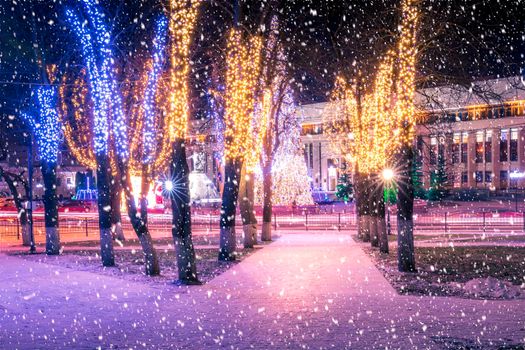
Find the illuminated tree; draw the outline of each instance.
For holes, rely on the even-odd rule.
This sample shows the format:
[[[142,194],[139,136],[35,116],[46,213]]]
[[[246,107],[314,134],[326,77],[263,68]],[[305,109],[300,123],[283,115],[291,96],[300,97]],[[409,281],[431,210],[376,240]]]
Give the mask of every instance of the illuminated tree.
[[[93,105],[93,115],[92,132],[97,174],[98,208],[99,216],[101,255],[103,266],[115,266],[111,226],[110,172],[109,151],[109,110],[111,101],[108,72],[109,68],[108,57],[104,58],[102,53],[106,53],[109,45],[109,37],[106,37],[100,32],[104,30],[102,22],[103,19],[94,2],[89,0],[84,0],[83,4],[88,14],[90,30],[72,9],[66,11],[67,18],[81,44],[82,56],[85,62],[87,74]]]
[[[220,245],[219,260],[235,260],[236,239],[235,234],[235,220],[241,170],[247,154],[252,153],[252,122],[256,99],[256,91],[259,74],[262,40],[257,36],[245,36],[237,27],[230,31],[227,47],[227,67],[225,93],[225,164],[224,187],[222,198],[220,225]]]
[[[309,205],[314,204],[311,190],[311,186],[306,164],[302,150],[300,139],[301,126],[300,124],[301,118],[297,115],[292,90],[288,86],[280,102],[279,113],[273,116],[272,128],[278,136],[277,144],[274,144],[272,149],[275,153],[270,157],[273,159],[271,169],[272,188],[270,192],[264,192],[264,183],[266,175],[262,176],[262,171],[258,173],[257,190],[257,200],[260,204],[265,202],[265,196],[271,196],[271,201],[272,205]]]
[[[291,86],[291,78],[287,69],[288,61],[282,43],[278,37],[279,29],[279,23],[276,17],[272,17],[269,36],[264,49],[263,64],[261,76],[262,94],[262,101],[260,111],[263,115],[268,115],[263,119],[269,124],[265,127],[262,139],[263,150],[260,163],[263,181],[263,218],[261,237],[263,241],[271,241],[272,216],[274,181],[272,169],[277,160],[278,153],[284,155],[291,150],[280,152],[284,140],[291,140],[288,135],[299,130],[289,126],[297,124],[297,119]],[[298,150],[294,149],[291,155]]]
[[[71,153],[78,163],[87,168],[93,170],[97,170],[97,163],[94,150],[92,121],[93,123],[93,109],[91,97],[89,94],[89,87],[86,81],[86,73],[84,69],[76,76],[72,73],[63,75],[59,89],[59,114],[65,140]],[[114,150],[114,143],[111,136],[109,141],[109,158],[111,173],[110,187],[111,209],[111,230],[115,238],[121,241],[125,240],[124,234],[121,221],[121,197],[122,192],[116,162],[116,156]]]
[[[167,95],[166,115],[171,147],[168,151],[171,156],[170,164],[173,187],[170,192],[172,211],[172,234],[175,246],[178,267],[179,283],[184,284],[199,284],[196,268],[195,253],[192,239],[191,222],[191,214],[189,184],[189,169],[187,161],[185,143],[189,118],[189,91],[188,78],[190,70],[190,46],[201,0],[170,0],[171,15],[169,23],[170,39],[170,64],[165,91]]]
[[[413,228],[413,214],[414,192],[412,180],[413,142],[416,120],[416,111],[414,102],[415,88],[415,78],[417,50],[417,40],[416,36],[420,11],[419,6],[419,0],[404,0],[402,4],[402,11],[403,15],[400,30],[400,37],[398,45],[398,74],[396,88],[397,95],[396,112],[398,136],[400,140],[397,165],[399,169],[397,181],[398,187],[397,212],[398,246],[398,267],[401,272],[416,271],[415,262]]]
[[[94,0],[84,0],[83,5],[89,19],[88,26],[81,22],[76,13],[71,10],[66,11],[67,17],[82,45],[82,52],[86,67],[93,108],[93,117],[92,130],[95,157],[97,164],[97,177],[99,220],[101,235],[101,246],[103,266],[114,266],[114,257],[111,230],[110,170],[110,134],[114,139],[114,149],[119,176],[122,182],[128,208],[128,213],[133,227],[139,238],[144,254],[147,275],[155,275],[159,273],[159,266],[157,256],[145,220],[138,215],[130,184],[129,167],[129,159],[130,153],[127,121],[123,108],[122,97],[116,82],[115,69],[115,60],[110,46],[111,36],[104,22],[104,16]]]
[[[402,154],[409,152],[410,159],[400,164],[403,168],[408,163],[410,172],[412,155],[411,150],[416,117],[414,104],[415,78],[415,28],[417,21],[417,9],[414,1],[407,0],[403,4],[403,16],[398,46],[395,52],[388,51],[378,66],[374,82],[369,93],[365,93],[360,79],[357,79],[358,85],[352,86],[339,76],[332,97],[336,112],[328,113],[325,122],[332,147],[354,164],[358,182],[359,235],[366,241],[369,235],[373,246],[380,246],[381,251],[388,252],[388,243],[384,218],[385,210],[382,180],[379,175],[382,169],[394,163],[393,150],[400,149]],[[409,214],[411,223],[411,211],[408,198],[402,196],[411,196],[413,202],[412,187],[402,194],[398,196],[398,200],[407,204],[399,228],[405,233],[412,225],[406,221]],[[410,183],[410,174],[407,180],[402,167],[400,183]]]
[[[46,254],[51,255],[56,255],[60,253],[60,243],[58,213],[58,203],[56,191],[57,183],[57,173],[58,150],[60,139],[60,126],[57,108],[57,92],[55,87],[51,86],[40,86],[33,92],[36,97],[36,115],[32,113],[23,113],[22,116],[30,126],[34,133],[41,160],[41,167],[44,184],[44,194],[43,199],[45,214],[46,248]],[[54,67],[48,70],[51,82],[54,80]]]

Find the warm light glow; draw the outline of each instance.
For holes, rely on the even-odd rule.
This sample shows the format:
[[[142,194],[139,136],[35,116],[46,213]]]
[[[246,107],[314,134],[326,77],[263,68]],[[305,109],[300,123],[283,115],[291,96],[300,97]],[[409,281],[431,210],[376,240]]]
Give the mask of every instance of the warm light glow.
[[[389,182],[395,177],[395,173],[394,172],[391,168],[385,168],[382,172],[382,176],[385,181]]]
[[[189,94],[188,77],[190,70],[190,46],[200,4],[201,0],[170,0],[170,9],[171,7],[169,26],[170,38],[170,66],[168,78],[164,87],[164,97],[166,101],[166,120],[165,127],[170,133],[170,140],[173,142],[176,138],[184,139],[187,133],[189,112]],[[168,159],[171,154],[171,143],[164,143],[159,159]]]
[[[172,181],[170,180],[166,180],[164,183],[164,190],[168,192],[170,192],[174,189],[174,185]]]
[[[350,163],[354,164],[357,172],[369,174],[379,172],[388,165],[392,163],[395,152],[401,145],[412,143],[417,117],[414,103],[415,87],[415,66],[417,53],[416,42],[416,30],[419,12],[417,6],[418,0],[404,0],[403,5],[403,15],[397,52],[388,51],[380,63],[372,86],[368,88],[370,92],[366,93],[365,83],[360,76],[355,84],[350,84],[341,76],[337,77],[331,99],[331,110],[324,117],[324,125],[332,150]],[[398,77],[394,75],[397,70]]]
[[[253,151],[253,124],[252,124],[256,101],[256,90],[259,77],[260,62],[261,58],[262,39],[257,36],[245,37],[240,29],[232,29],[229,35],[227,47],[227,65],[225,99],[225,154],[226,158],[239,160],[243,161],[248,153]]]

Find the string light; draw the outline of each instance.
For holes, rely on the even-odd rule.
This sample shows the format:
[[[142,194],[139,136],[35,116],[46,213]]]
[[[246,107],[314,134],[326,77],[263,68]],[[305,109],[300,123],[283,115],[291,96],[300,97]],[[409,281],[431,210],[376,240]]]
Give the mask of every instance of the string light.
[[[96,154],[105,155],[108,153],[108,147],[109,125],[108,117],[106,109],[106,100],[103,96],[106,90],[103,85],[103,81],[100,70],[97,64],[92,41],[92,34],[88,32],[86,27],[72,10],[68,8],[66,15],[68,21],[81,42],[82,51],[82,55],[85,61],[88,76],[88,80],[91,86],[91,92],[93,103],[93,113],[94,149]]]
[[[396,111],[399,134],[399,139],[402,144],[411,144],[414,135],[417,118],[414,101],[415,91],[415,66],[417,54],[416,34],[419,17],[419,0],[404,0],[402,7],[403,16],[400,33],[400,39],[398,47],[399,72]]]
[[[294,203],[297,205],[308,205],[313,204],[310,180],[304,156],[301,154],[300,137],[301,122],[296,113],[296,108],[291,87],[287,85],[282,94],[282,99],[279,114],[273,121],[277,123],[278,135],[278,148],[273,160],[271,170],[273,179],[272,184],[272,203],[276,205],[290,205]],[[255,187],[257,203],[262,203],[264,194],[263,187],[263,175],[259,166],[256,172],[256,183]],[[283,80],[283,75],[279,77]]]
[[[74,158],[83,166],[89,169],[96,169],[96,162],[93,144],[93,133],[90,116],[92,112],[92,107],[88,100],[88,89],[85,80],[85,70],[81,70],[79,77],[75,79],[73,84],[67,84],[68,78],[68,74],[63,75],[58,91],[59,104],[59,115],[62,127],[64,138]]]
[[[261,57],[262,39],[257,36],[252,36],[244,39],[240,29],[232,29],[229,35],[227,47],[227,66],[225,100],[225,157],[228,159],[234,159],[244,161],[246,154],[253,151],[252,147],[252,138],[253,134],[252,123],[255,107],[256,89],[258,81]]]
[[[154,107],[156,93],[157,91],[159,75],[161,75],[164,64],[164,55],[166,44],[167,21],[166,17],[161,16],[157,22],[155,38],[153,45],[154,46],[153,65],[152,69],[149,71],[143,106],[144,110],[143,148],[143,162],[147,164],[151,163],[154,158],[154,152],[156,144],[155,131],[155,119],[156,111]]]
[[[331,98],[331,112],[325,114],[324,125],[332,149],[347,161],[356,165],[359,173],[378,173],[392,162],[393,151],[402,145],[412,143],[417,117],[414,104],[415,86],[415,61],[417,53],[416,40],[416,31],[418,16],[417,0],[405,0],[402,7],[403,11],[403,16],[398,45],[397,54],[392,51],[388,51],[379,65],[371,92],[362,96],[362,91],[358,91],[362,97],[358,102],[357,87],[348,84],[342,76],[337,77],[335,85]],[[398,71],[398,76],[393,75],[395,66]]]
[[[57,111],[57,95],[56,88],[52,86],[41,86],[36,90],[38,117],[25,113],[21,116],[27,121],[34,132],[39,150],[40,156],[44,161],[50,164],[56,164],[58,157],[58,150],[60,139],[60,126],[59,117]]]
[[[166,110],[167,115],[166,126],[170,133],[170,142],[165,143],[162,148],[159,157],[159,161],[168,160],[171,154],[171,144],[176,139],[184,139],[187,133],[189,112],[189,89],[187,80],[190,68],[190,59],[189,57],[191,40],[197,17],[198,9],[201,3],[201,0],[170,0],[171,13],[169,25],[171,40],[170,60],[171,66],[168,83],[165,89],[168,96]]]

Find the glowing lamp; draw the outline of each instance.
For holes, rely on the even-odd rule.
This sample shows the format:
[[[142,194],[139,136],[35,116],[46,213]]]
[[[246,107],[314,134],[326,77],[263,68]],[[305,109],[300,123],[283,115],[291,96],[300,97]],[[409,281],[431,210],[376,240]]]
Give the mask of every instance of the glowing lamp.
[[[166,180],[164,183],[164,190],[170,192],[174,189],[174,185],[172,181],[170,180]]]
[[[395,176],[395,175],[393,170],[389,168],[385,168],[382,172],[382,176],[385,181],[391,181]]]

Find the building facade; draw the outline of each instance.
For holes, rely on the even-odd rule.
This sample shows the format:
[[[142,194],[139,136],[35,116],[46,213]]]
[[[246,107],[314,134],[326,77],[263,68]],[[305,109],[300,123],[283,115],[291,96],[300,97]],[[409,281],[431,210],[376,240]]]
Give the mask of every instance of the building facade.
[[[519,76],[473,83],[470,87],[460,86],[449,86],[418,91],[417,102],[422,122],[417,125],[415,144],[417,149],[416,156],[421,171],[424,188],[429,188],[434,174],[440,169],[446,173],[447,182],[446,186],[452,189],[482,189],[493,191],[525,188],[525,86]],[[298,114],[303,120],[301,139],[304,149],[305,159],[314,187],[327,192],[334,192],[344,162],[332,152],[327,138],[323,132],[323,115],[333,112],[329,103],[319,103],[298,107]]]

